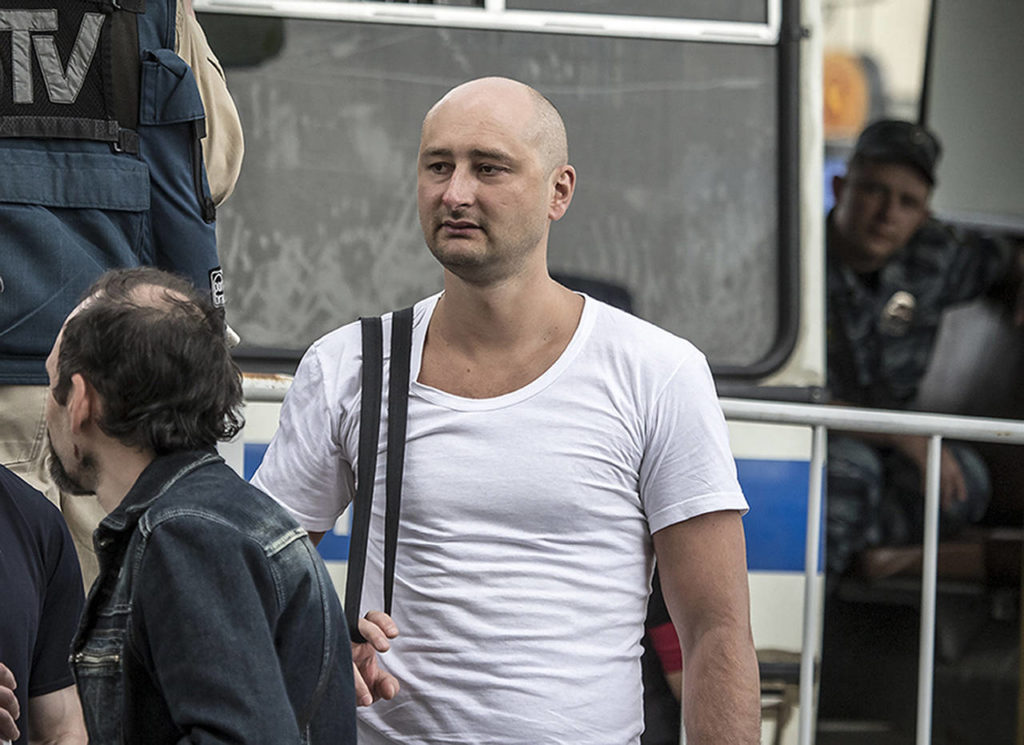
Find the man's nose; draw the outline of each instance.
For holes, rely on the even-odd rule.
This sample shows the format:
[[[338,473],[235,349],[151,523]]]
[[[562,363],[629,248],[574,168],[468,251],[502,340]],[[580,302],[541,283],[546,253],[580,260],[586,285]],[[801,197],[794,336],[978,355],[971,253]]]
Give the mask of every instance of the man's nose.
[[[880,215],[883,220],[888,220],[895,216],[899,204],[898,199],[898,195],[890,191],[884,192],[880,207]]]
[[[467,170],[456,167],[447,183],[442,199],[445,206],[450,209],[471,204],[473,200],[475,181]]]

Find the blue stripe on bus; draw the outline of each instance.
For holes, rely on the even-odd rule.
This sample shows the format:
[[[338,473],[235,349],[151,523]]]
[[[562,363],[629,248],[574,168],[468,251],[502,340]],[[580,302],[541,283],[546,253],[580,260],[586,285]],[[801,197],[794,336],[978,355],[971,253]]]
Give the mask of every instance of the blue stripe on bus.
[[[250,482],[255,472],[261,463],[265,453],[270,443],[244,443],[243,478]]]
[[[751,508],[750,514],[744,519],[749,569],[756,571],[803,571],[809,465],[808,461],[737,459],[737,469],[740,482]],[[349,536],[327,532],[317,548],[325,560],[344,561],[348,556]],[[248,481],[255,472],[267,448],[267,443],[246,443],[244,447],[244,476]]]
[[[743,459],[736,459],[738,476],[751,510],[744,519],[747,548],[748,568],[753,571],[780,571],[803,572],[804,564],[809,477],[810,465],[808,461]]]

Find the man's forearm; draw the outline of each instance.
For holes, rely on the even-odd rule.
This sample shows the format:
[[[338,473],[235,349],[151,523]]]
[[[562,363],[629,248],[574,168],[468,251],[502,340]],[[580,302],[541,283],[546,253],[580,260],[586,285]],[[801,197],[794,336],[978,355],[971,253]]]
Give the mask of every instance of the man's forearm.
[[[757,745],[760,741],[760,682],[750,623],[749,594],[742,523],[738,511],[727,510],[705,514],[670,526],[655,533],[653,538],[664,598],[682,647],[683,688],[683,713],[689,745]]]
[[[28,715],[30,736],[29,745],[86,745],[88,741],[82,710],[76,687],[72,685],[56,691],[29,699]]]
[[[707,633],[689,650],[684,649],[683,693],[683,713],[688,745],[757,745],[760,741],[760,682],[755,650],[746,630],[716,629]]]

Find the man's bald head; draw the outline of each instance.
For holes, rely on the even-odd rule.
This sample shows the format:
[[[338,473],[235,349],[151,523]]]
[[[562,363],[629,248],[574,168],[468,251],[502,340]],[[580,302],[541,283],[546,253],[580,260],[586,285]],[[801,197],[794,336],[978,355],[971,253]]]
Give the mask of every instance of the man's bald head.
[[[449,104],[469,107],[501,104],[521,112],[523,125],[522,138],[534,146],[545,169],[549,172],[568,163],[568,150],[566,129],[561,116],[553,104],[536,89],[513,79],[501,77],[486,77],[469,81],[452,89],[429,110],[422,125],[426,127],[433,115]]]

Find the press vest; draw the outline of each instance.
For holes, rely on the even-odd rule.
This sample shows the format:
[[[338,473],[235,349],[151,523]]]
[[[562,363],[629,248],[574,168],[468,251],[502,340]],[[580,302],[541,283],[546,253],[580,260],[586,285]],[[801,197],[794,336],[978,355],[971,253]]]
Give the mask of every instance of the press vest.
[[[223,305],[223,283],[216,250],[214,209],[202,159],[201,140],[205,135],[205,110],[191,69],[175,52],[176,0],[11,0],[0,11],[0,384],[46,383],[43,362],[63,321],[95,278],[109,268],[152,265],[184,275],[198,287],[211,290],[215,305]]]

